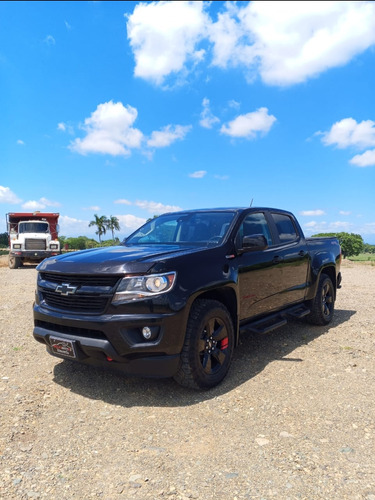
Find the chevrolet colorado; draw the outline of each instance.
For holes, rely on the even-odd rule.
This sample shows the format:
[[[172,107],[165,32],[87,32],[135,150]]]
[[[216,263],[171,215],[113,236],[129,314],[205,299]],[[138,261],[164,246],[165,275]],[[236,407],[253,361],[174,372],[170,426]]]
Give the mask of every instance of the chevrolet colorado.
[[[208,389],[222,382],[229,369],[234,348],[238,344],[240,332],[267,333],[294,318],[303,318],[317,325],[326,325],[332,320],[337,290],[341,282],[341,248],[336,238],[305,238],[301,228],[293,214],[284,210],[255,207],[195,210],[164,214],[149,221],[131,235],[119,246],[86,250],[52,257],[39,264],[36,295],[34,306],[34,338],[45,345],[49,354],[97,366],[114,368],[133,375],[160,377],[172,377],[183,386],[198,389]]]

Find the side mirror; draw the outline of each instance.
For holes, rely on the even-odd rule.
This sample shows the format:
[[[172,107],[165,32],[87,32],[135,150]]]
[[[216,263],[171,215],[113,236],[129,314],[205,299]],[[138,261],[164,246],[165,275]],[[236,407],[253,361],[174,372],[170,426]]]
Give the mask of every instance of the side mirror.
[[[258,251],[266,249],[268,247],[268,243],[264,235],[262,234],[257,234],[249,236],[244,236],[243,239],[242,249],[239,249],[243,252],[252,251]]]

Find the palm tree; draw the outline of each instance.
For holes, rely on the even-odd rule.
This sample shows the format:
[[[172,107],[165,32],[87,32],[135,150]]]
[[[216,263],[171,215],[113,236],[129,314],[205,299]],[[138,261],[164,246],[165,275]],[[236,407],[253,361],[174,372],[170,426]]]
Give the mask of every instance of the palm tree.
[[[93,226],[97,226],[97,231],[94,233],[99,235],[99,241],[101,244],[101,236],[105,234],[106,232],[107,224],[107,220],[106,216],[100,216],[100,217],[96,214],[94,215],[95,219],[89,223],[89,227]]]
[[[119,219],[116,217],[111,215],[107,220],[106,222],[106,226],[112,233],[112,240],[114,240],[114,232],[115,230],[120,231]]]

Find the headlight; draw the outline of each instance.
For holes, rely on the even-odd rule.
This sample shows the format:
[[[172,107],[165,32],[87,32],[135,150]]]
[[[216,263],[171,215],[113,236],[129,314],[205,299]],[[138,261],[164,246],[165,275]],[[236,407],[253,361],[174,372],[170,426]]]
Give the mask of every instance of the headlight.
[[[169,292],[172,288],[174,284],[176,276],[175,272],[155,275],[135,276],[123,278],[120,283],[113,298],[112,303],[115,304],[123,303],[131,301],[140,300]]]
[[[21,249],[21,244],[13,244],[13,249]]]

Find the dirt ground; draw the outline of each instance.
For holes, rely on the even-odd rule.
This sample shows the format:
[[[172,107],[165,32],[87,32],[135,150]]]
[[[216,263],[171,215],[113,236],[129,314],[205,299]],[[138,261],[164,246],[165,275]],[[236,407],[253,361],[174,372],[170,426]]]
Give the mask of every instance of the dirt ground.
[[[60,360],[47,354],[44,347],[32,338],[32,308],[36,277],[35,267],[28,266],[15,270],[8,269],[4,258],[0,258],[4,265],[0,270],[0,498],[5,499],[163,499],[241,500],[246,499],[375,499],[375,398],[374,353],[375,317],[374,300],[375,266],[345,262],[342,269],[343,285],[339,291],[334,321],[330,327],[317,327],[296,322],[265,336],[245,335],[236,351],[230,374],[220,386],[208,392],[197,392],[184,389],[171,380],[156,380],[129,378]]]

